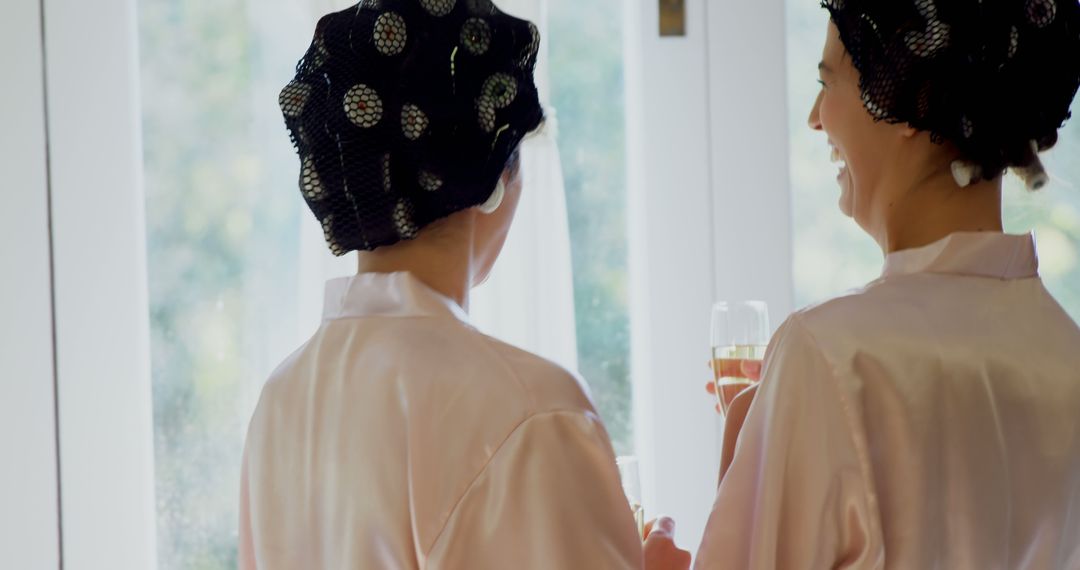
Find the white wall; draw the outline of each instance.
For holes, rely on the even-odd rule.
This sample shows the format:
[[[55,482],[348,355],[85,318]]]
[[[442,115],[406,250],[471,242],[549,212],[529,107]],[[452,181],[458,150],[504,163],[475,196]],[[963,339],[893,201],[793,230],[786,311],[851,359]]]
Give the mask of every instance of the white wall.
[[[714,250],[716,282],[715,292],[718,300],[767,300],[774,331],[793,309],[792,236],[786,72],[785,5],[783,0],[743,2],[709,0],[707,19],[709,28],[707,52],[709,74]]]
[[[45,12],[53,231],[64,565],[67,570],[150,569],[156,567],[151,399],[144,217],[141,177],[140,106],[137,87],[137,49],[134,0],[44,0]]]
[[[711,378],[708,368],[710,307],[715,300],[763,299],[770,304],[774,328],[792,308],[790,218],[784,73],[784,1],[687,0],[687,36],[661,39],[658,32],[658,0],[626,0],[626,29],[632,297],[631,308],[636,441],[641,459],[646,516],[666,514],[677,520],[677,542],[684,548],[696,551],[715,495],[721,426],[703,387]]]
[[[706,40],[703,0],[688,0],[687,38],[661,38],[658,34],[658,0],[634,0],[627,12],[628,132],[630,172],[630,213],[632,297],[631,308],[636,441],[642,461],[644,503],[648,517],[664,513],[677,519],[677,542],[683,547],[695,551],[716,489],[719,425],[703,387],[707,380],[709,308],[713,299],[710,196]]]
[[[0,61],[4,76],[0,97],[0,223],[0,458],[0,566],[8,568],[46,569],[59,567],[59,548],[52,327],[45,121],[43,102],[43,66],[39,0],[14,0],[5,4],[0,23]]]
[[[59,568],[80,569],[149,568],[155,567],[150,389],[145,281],[145,242],[143,228],[133,0],[108,0],[91,3],[68,0],[17,0],[7,3],[0,24],[0,49],[5,77],[0,94],[0,200],[0,268],[0,453],[4,458],[0,488],[0,567],[35,569]]]

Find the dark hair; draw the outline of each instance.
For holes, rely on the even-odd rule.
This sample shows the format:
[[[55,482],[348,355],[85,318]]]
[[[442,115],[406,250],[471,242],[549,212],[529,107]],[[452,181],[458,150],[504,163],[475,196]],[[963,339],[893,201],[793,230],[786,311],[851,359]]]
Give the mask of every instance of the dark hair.
[[[369,250],[415,237],[427,224],[487,200],[519,142],[543,121],[543,112],[533,77],[540,37],[535,25],[502,13],[488,0],[365,0],[351,8],[325,16],[319,21],[311,47],[298,65],[296,76],[281,93],[282,111],[303,166],[301,187],[305,200],[323,226],[328,246],[337,256],[352,250]]]
[[[504,167],[504,172],[508,171],[515,176],[520,171],[521,161],[521,149],[519,145],[509,156]]]
[[[876,120],[906,124],[929,133],[935,142],[952,142],[963,159],[976,164],[983,179],[996,177],[1008,167],[1026,168],[1037,162],[1035,150],[1046,150],[1057,144],[1058,130],[1070,116],[1070,107],[1080,82],[1080,3],[1074,0],[825,0],[821,5],[828,10],[858,73],[863,103]]]

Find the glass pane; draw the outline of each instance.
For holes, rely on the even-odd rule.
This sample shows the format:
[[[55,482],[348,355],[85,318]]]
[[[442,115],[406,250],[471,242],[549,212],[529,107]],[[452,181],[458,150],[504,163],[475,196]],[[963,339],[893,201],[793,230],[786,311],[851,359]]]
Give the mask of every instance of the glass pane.
[[[580,371],[591,387],[596,404],[612,438],[617,454],[633,452],[629,347],[627,198],[625,190],[625,169],[622,29],[621,0],[549,0],[549,40],[552,101],[558,115],[558,139],[564,172],[571,237]]]
[[[1044,164],[1053,180],[1044,190],[1033,193],[1026,190],[1020,180],[1012,176],[1006,178],[1004,197],[1005,231],[1017,233],[1034,230],[1038,245],[1040,273],[1048,289],[1074,320],[1080,322],[1080,103],[1074,101],[1072,109],[1074,117],[1059,132],[1059,140],[1056,146],[1044,155]]]
[[[877,277],[881,268],[881,254],[876,244],[851,220],[840,213],[836,203],[839,193],[835,179],[836,168],[828,161],[829,151],[824,135],[810,130],[805,122],[819,90],[817,64],[820,59],[829,16],[816,2],[789,1],[787,5],[788,45],[788,70],[795,247],[795,287],[797,303],[801,306],[826,299],[850,288],[860,286]],[[1041,274],[1048,288],[1074,319],[1080,320],[1080,120],[1073,119],[1061,130],[1059,144],[1046,155],[1044,161],[1054,180],[1045,190],[1035,193],[1027,192],[1016,177],[1009,175],[1005,178],[1004,203],[1005,230],[1016,234],[1035,230],[1039,246]],[[1074,115],[1080,113],[1080,104],[1074,103]]]
[[[245,430],[261,384],[275,365],[313,331],[300,309],[301,238],[300,223],[303,205],[293,184],[298,168],[277,108],[277,93],[310,40],[307,15],[296,1],[272,0],[258,4],[244,0],[138,0],[151,324],[159,567],[163,569],[235,569],[239,462]]]
[[[829,148],[824,135],[808,128],[807,119],[819,90],[817,66],[820,60],[829,16],[818,2],[792,1],[787,2],[788,43],[787,48],[788,74],[788,98],[794,234],[794,274],[796,306],[800,307],[832,297],[848,289],[862,285],[879,276],[882,259],[879,246],[850,219],[842,215],[838,207],[839,189],[835,180],[836,168],[829,161]]]

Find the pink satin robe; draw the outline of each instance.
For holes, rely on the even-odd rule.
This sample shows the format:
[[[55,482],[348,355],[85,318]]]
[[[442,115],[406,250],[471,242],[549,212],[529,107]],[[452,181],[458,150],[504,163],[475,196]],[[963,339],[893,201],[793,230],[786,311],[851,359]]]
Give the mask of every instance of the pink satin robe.
[[[928,569],[1080,569],[1080,330],[1046,290],[1038,275],[1033,237],[993,233],[957,233],[929,246],[888,255],[882,277],[862,289],[794,314],[777,332],[767,354],[760,387],[739,437],[734,460],[721,485],[697,558],[695,569],[806,569],[849,568]]]
[[[250,425],[243,461],[240,531],[240,566],[243,570],[446,569],[639,569],[642,564],[641,542],[621,486],[609,438],[578,378],[553,364],[475,331],[457,305],[404,273],[366,274],[327,283],[324,322],[310,341],[288,358],[268,380]]]

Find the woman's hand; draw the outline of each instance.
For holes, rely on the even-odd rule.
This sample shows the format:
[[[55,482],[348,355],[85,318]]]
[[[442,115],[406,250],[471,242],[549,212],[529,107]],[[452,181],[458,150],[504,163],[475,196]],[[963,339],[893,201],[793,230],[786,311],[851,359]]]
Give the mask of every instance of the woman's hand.
[[[738,393],[729,404],[725,420],[720,469],[720,481],[732,462],[738,437],[751,404],[757,391],[757,383]],[[747,378],[756,382],[760,380],[762,361],[742,359],[737,361],[726,361],[726,366],[732,366],[732,370],[725,370],[719,371],[725,376],[733,376]],[[716,391],[715,382],[709,382],[706,386],[706,391],[715,397]],[[717,413],[722,413],[720,404],[716,402],[715,407]],[[710,361],[710,368],[714,365]]]
[[[646,537],[643,547],[644,553],[645,570],[688,570],[691,562],[691,556],[689,552],[679,549],[674,543],[675,522],[667,517],[661,517],[647,523],[644,530]]]
[[[753,381],[759,381],[762,367],[762,360],[740,359],[742,360],[730,360],[726,361],[726,366],[732,366],[732,369],[726,369],[721,371],[723,376],[743,377]],[[705,390],[715,398],[716,390],[715,382],[708,382]],[[716,413],[723,413],[718,401],[715,405]],[[711,370],[714,364],[711,360],[708,365]]]

